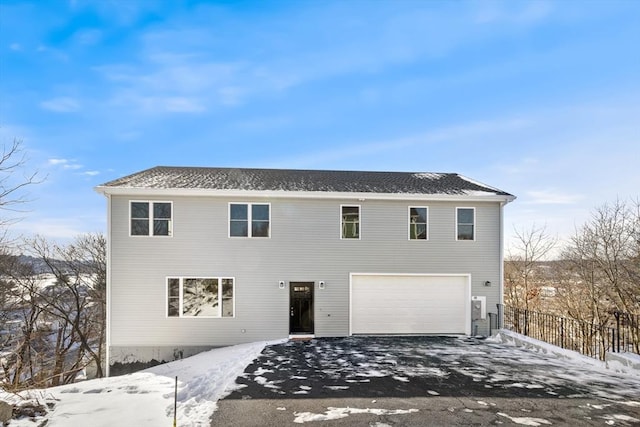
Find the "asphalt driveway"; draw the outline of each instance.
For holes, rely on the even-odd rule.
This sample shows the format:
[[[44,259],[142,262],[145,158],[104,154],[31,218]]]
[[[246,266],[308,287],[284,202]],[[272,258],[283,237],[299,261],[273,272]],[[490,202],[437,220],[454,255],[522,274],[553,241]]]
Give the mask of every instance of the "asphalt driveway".
[[[318,425],[409,426],[440,425],[493,425],[497,424],[548,425],[640,425],[640,377],[618,375],[587,364],[560,360],[553,357],[481,339],[437,337],[349,337],[319,339],[268,346],[236,381],[239,387],[219,403],[212,419],[213,426],[280,426],[306,424]]]

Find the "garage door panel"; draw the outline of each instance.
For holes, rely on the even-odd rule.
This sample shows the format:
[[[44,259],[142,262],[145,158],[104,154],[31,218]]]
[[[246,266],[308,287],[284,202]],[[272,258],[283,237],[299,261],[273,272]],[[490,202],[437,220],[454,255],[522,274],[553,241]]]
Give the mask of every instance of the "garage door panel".
[[[424,334],[463,334],[468,332],[467,324],[470,294],[468,276],[417,276],[400,275],[396,276],[382,275],[352,275],[352,302],[351,306],[352,334],[405,334],[409,333]]]

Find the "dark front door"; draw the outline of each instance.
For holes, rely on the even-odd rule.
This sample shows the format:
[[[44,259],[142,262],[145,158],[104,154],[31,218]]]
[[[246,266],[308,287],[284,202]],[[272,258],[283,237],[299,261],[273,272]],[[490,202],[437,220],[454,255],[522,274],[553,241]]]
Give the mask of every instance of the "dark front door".
[[[290,282],[290,334],[314,334],[313,295],[314,282]]]

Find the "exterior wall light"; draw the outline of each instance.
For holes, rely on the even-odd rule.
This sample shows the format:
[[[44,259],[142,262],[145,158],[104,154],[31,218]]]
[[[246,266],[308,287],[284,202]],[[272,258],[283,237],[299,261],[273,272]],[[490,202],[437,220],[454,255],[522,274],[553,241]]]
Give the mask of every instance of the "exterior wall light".
[[[485,281],[484,284],[486,287],[490,287],[491,286],[491,282],[489,281]]]
[[[319,281],[318,286],[320,290],[325,289],[325,281]]]
[[[278,284],[279,289],[284,289],[285,287],[285,281],[279,281]]]

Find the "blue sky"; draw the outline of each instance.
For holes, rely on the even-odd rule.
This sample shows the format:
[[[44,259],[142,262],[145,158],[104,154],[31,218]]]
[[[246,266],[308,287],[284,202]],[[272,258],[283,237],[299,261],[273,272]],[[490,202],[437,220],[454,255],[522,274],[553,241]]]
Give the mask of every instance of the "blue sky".
[[[115,178],[158,165],[457,172],[515,194],[519,199],[506,207],[505,231],[546,224],[550,232],[565,237],[588,218],[593,208],[607,202],[640,196],[640,119],[640,2],[636,1],[324,1],[128,1],[122,0],[22,1],[0,0],[0,143],[21,139],[29,158],[27,167],[46,175],[46,181],[30,189],[28,210],[13,231],[64,241],[79,233],[105,230],[106,202],[92,187]]]

